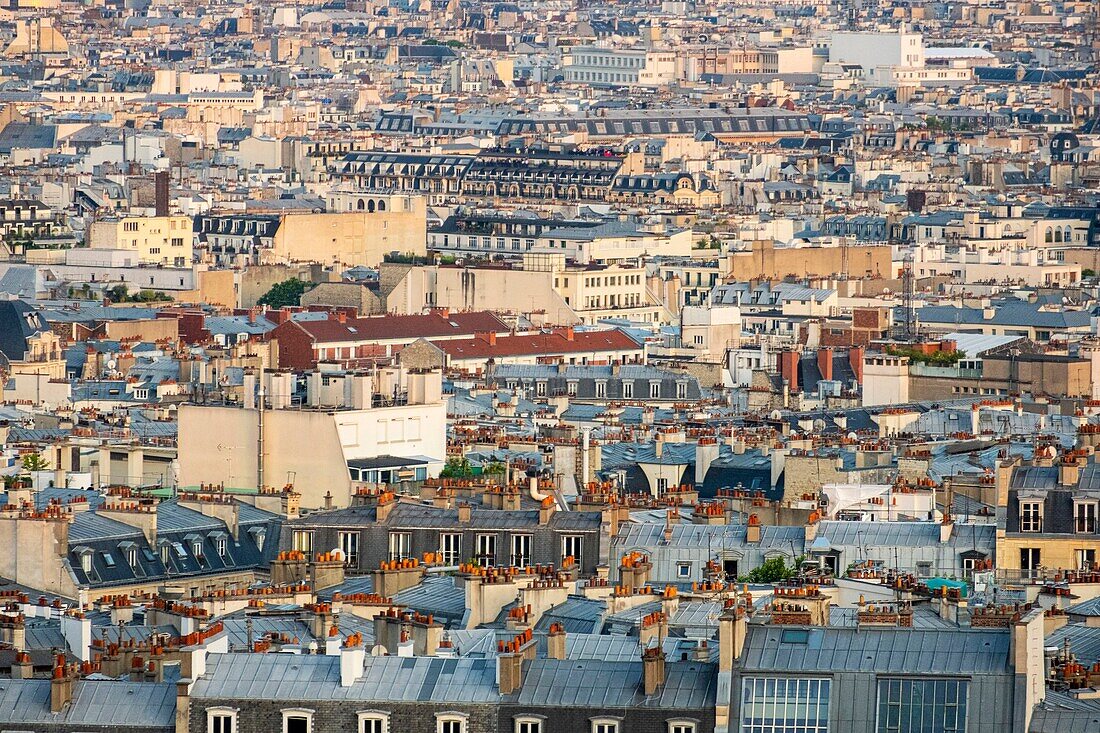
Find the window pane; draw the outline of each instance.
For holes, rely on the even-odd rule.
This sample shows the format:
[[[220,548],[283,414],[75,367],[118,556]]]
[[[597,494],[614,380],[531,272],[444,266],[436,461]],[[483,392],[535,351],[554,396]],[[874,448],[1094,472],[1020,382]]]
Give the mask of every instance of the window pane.
[[[941,679],[907,680],[878,680],[878,733],[961,733],[965,728],[968,682],[964,680]]]
[[[828,678],[744,678],[741,711],[741,733],[827,733],[829,718],[829,697],[831,682]]]

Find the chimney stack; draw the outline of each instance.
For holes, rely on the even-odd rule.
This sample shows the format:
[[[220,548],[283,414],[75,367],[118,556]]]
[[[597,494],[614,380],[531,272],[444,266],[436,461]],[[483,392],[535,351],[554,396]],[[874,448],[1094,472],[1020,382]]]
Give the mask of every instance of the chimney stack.
[[[62,713],[68,706],[72,700],[73,673],[66,667],[64,655],[58,655],[52,677],[50,691],[51,713]]]
[[[566,633],[563,626],[559,623],[555,623],[550,626],[549,634],[547,640],[547,656],[549,659],[562,660],[566,659],[567,639]]]
[[[659,691],[665,682],[665,655],[663,650],[660,646],[647,648],[643,652],[643,678],[644,694],[648,697]]]

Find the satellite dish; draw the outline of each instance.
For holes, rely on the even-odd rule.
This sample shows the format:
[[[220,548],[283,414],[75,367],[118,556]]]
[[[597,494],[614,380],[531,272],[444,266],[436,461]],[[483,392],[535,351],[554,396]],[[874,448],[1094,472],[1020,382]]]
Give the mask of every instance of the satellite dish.
[[[774,410],[769,415],[770,419],[775,420],[782,420],[782,413],[778,410]]]
[[[371,656],[376,657],[386,656],[387,654],[385,647],[381,645],[374,645],[370,651]]]
[[[849,432],[847,436],[848,439],[854,441],[858,439],[857,433],[853,432]]]
[[[116,368],[117,362],[113,359],[109,359],[105,364],[107,368],[112,370]]]
[[[821,419],[815,419],[813,422],[813,427],[815,431],[820,431],[824,430],[825,426],[825,421]]]

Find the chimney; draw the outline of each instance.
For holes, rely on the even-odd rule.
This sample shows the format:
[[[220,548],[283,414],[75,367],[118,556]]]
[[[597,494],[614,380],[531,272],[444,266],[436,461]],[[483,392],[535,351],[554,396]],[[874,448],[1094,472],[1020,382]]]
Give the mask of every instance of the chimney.
[[[953,531],[953,520],[949,512],[945,512],[942,520],[940,524],[940,543],[947,543],[951,538]]]
[[[494,332],[479,332],[475,334],[475,338],[480,340],[491,346],[495,346],[497,342],[497,334]]]
[[[697,487],[702,485],[705,481],[706,476],[712,464],[718,459],[720,450],[716,439],[709,437],[702,437],[698,439],[696,446],[695,465],[695,484]]]
[[[568,327],[563,330],[563,335],[566,340],[571,342],[575,340],[575,333],[573,327]]]
[[[817,364],[823,380],[832,381],[833,377],[833,360],[834,356],[832,348],[820,348],[817,352]]]
[[[547,659],[563,660],[566,658],[567,640],[566,632],[561,624],[557,623],[553,623],[550,627],[549,634],[547,638]]]
[[[719,672],[731,672],[735,660],[739,658],[743,651],[747,635],[748,623],[744,611],[736,607],[731,607],[724,610],[719,617]]]
[[[33,678],[34,674],[33,664],[29,653],[25,651],[18,651],[11,669],[11,675],[13,679],[29,679]]]
[[[646,586],[651,565],[648,557],[641,553],[633,552],[623,556],[620,566],[620,585],[631,593]]]
[[[524,669],[523,671],[524,654],[515,641],[509,643],[509,651],[502,654],[498,653],[497,660],[497,674],[499,691],[500,695],[508,695],[522,688]]]
[[[799,377],[798,372],[800,356],[796,351],[784,351],[779,354],[780,366],[780,373],[782,378],[787,381],[790,393],[795,394],[799,393]]]
[[[816,538],[819,527],[820,514],[816,511],[810,513],[804,529],[804,540],[807,545],[811,543]]]
[[[1068,453],[1063,456],[1059,462],[1058,471],[1058,481],[1061,486],[1066,487],[1076,487],[1078,483],[1080,474],[1080,464],[1077,456],[1072,453]]]
[[[165,217],[169,215],[169,175],[167,171],[157,171],[154,175],[155,203],[155,215],[158,217]]]
[[[363,674],[365,662],[365,651],[361,634],[355,633],[347,638],[340,652],[340,659],[341,687],[349,687],[357,681]]]
[[[335,319],[338,323],[345,324],[347,320],[347,315],[345,311],[341,310],[337,310],[333,312]]]
[[[314,591],[320,590],[343,584],[345,577],[345,559],[340,551],[332,553],[317,553],[310,567],[310,577],[312,581]]]
[[[23,652],[26,648],[26,634],[25,617],[21,612],[16,614],[0,616],[0,642],[5,643],[18,652]]]
[[[67,708],[71,701],[72,697],[73,676],[70,670],[66,668],[64,655],[58,655],[52,677],[50,691],[51,713],[61,713]]]
[[[465,502],[458,505],[458,521],[461,523],[470,523],[472,516],[472,506],[468,503]]]
[[[759,544],[761,540],[762,530],[761,524],[758,515],[752,513],[748,519],[746,530],[746,542],[750,544]]]
[[[539,522],[540,526],[544,526],[548,524],[556,511],[557,505],[555,500],[552,496],[548,496],[540,502],[539,515]]]
[[[665,655],[663,650],[660,646],[647,648],[643,652],[643,680],[644,694],[648,697],[658,692],[665,682]]]
[[[856,377],[857,382],[863,384],[863,369],[864,347],[860,346],[854,346],[849,348],[848,352],[849,364]]]

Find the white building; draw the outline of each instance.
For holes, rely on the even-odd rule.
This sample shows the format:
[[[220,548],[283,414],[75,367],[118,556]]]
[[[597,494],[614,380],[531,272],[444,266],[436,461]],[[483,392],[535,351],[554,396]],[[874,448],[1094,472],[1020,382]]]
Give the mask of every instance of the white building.
[[[922,34],[907,32],[903,29],[897,32],[834,32],[831,37],[829,47],[829,63],[860,65],[863,70],[864,77],[868,79],[889,76],[888,72],[880,71],[887,69],[921,69],[925,67],[925,58]]]
[[[638,49],[604,48],[593,46],[577,46],[564,55],[563,62],[566,82],[599,86],[658,86],[676,81],[676,56],[674,52]]]

